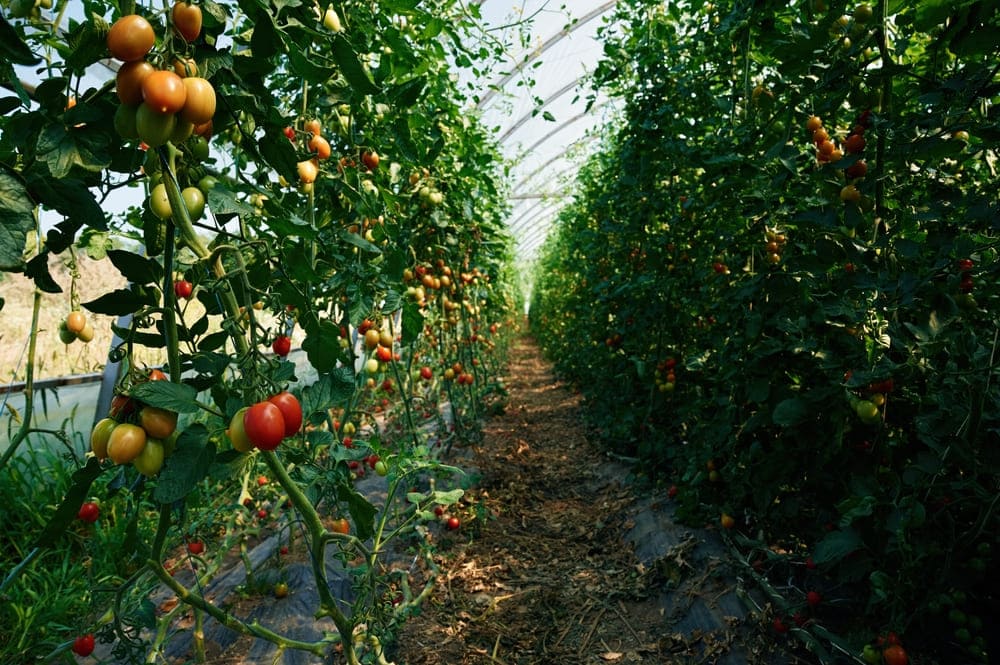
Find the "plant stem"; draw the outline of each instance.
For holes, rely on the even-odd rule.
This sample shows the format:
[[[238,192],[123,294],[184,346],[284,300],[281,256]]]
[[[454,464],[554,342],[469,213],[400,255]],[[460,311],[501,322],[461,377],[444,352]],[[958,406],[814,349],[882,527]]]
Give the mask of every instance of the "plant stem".
[[[26,439],[31,428],[31,424],[34,400],[33,388],[34,380],[34,368],[37,345],[38,327],[42,296],[42,291],[35,289],[33,298],[32,321],[29,330],[29,340],[25,374],[25,385],[24,389],[25,403],[22,415],[22,420],[18,430],[11,439],[8,447],[0,459],[0,471],[4,468],[9,462],[22,442]]]

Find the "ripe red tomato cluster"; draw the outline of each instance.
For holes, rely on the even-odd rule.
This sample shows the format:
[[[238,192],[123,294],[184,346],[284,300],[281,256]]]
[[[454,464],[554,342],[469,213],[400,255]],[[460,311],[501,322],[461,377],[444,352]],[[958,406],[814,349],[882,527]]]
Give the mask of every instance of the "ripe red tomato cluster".
[[[244,410],[242,419],[243,435],[250,444],[262,450],[275,450],[283,439],[298,432],[301,427],[303,415],[301,405],[296,397],[285,390]],[[235,440],[231,421],[230,436],[238,450],[242,450]]]

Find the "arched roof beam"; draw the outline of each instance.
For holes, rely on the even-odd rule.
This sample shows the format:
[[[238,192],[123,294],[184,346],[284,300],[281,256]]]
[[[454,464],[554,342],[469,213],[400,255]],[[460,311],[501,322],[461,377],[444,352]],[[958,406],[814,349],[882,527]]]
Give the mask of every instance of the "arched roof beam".
[[[478,101],[477,108],[482,108],[518,74],[530,64],[541,57],[543,53],[568,35],[582,27],[594,19],[602,15],[617,4],[617,0],[609,0],[586,14],[569,27],[561,30],[544,42],[540,48],[530,54],[513,68],[509,73],[502,77],[497,84],[490,86],[492,88]]]
[[[576,89],[584,77],[581,75],[564,86],[550,96],[538,107],[523,115],[506,131],[499,137],[498,141],[502,143],[512,134],[522,127],[526,123],[537,115],[554,101],[570,91]]]

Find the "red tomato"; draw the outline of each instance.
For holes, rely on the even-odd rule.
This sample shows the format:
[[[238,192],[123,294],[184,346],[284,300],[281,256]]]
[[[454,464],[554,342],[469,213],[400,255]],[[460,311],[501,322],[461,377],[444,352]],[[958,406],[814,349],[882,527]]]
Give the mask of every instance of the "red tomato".
[[[192,283],[186,280],[174,281],[174,288],[175,294],[178,298],[189,299],[192,295],[193,291],[193,287]]]
[[[299,400],[289,392],[285,391],[271,397],[268,401],[280,409],[284,424],[284,436],[291,436],[298,432],[302,424],[303,413]]]
[[[883,652],[883,658],[886,665],[908,665],[908,656],[904,648],[898,644],[894,644],[887,647]]]
[[[429,367],[425,366],[420,369],[420,375],[422,379],[427,380],[431,380],[433,376],[433,370]]]
[[[285,425],[281,410],[274,404],[268,401],[264,401],[255,404],[248,408],[244,415],[244,427],[248,440],[261,450],[274,450],[281,442],[285,435]]]
[[[126,62],[140,60],[150,51],[155,41],[155,33],[150,23],[144,17],[134,14],[121,17],[113,24],[107,36],[107,45],[113,57]]]
[[[856,154],[863,151],[866,143],[864,137],[858,134],[853,134],[844,141],[843,147],[845,151],[849,153]]]
[[[278,335],[272,343],[272,351],[278,356],[285,357],[289,354],[291,346],[291,341],[289,337],[284,335]]]
[[[99,506],[94,502],[88,502],[83,503],[79,509],[77,517],[82,521],[89,523],[94,523],[99,519],[100,513]]]
[[[157,439],[166,439],[175,431],[178,417],[177,413],[156,407],[144,406],[140,412],[140,424],[148,436]]]
[[[331,526],[331,530],[336,533],[344,534],[348,534],[350,530],[350,526],[348,521],[344,518],[340,518],[335,520],[334,520]]]
[[[378,154],[374,151],[366,150],[361,157],[363,164],[370,170],[375,170],[379,166],[380,158]]]
[[[807,594],[807,602],[810,607],[817,607],[822,601],[822,597],[820,593],[816,591],[809,591]]]
[[[447,519],[446,524],[447,529],[452,530],[457,530],[460,526],[460,522],[459,518],[455,516],[452,516]]]
[[[75,639],[71,650],[77,655],[83,657],[89,656],[94,650],[95,644],[95,640],[92,634],[86,634]]]
[[[194,555],[201,555],[204,551],[204,545],[202,541],[198,540],[192,540],[187,544],[187,548],[190,553]]]

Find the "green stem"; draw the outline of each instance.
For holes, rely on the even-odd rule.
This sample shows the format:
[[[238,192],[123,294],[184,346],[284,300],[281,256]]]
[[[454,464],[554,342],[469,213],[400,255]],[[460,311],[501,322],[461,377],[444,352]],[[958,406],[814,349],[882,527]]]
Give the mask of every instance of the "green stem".
[[[23,441],[27,438],[31,425],[34,400],[34,364],[37,345],[39,318],[42,299],[42,292],[35,288],[33,299],[32,320],[29,330],[29,338],[24,389],[25,403],[21,416],[22,420],[18,430],[11,439],[8,447],[0,459],[0,470],[5,467]]]

